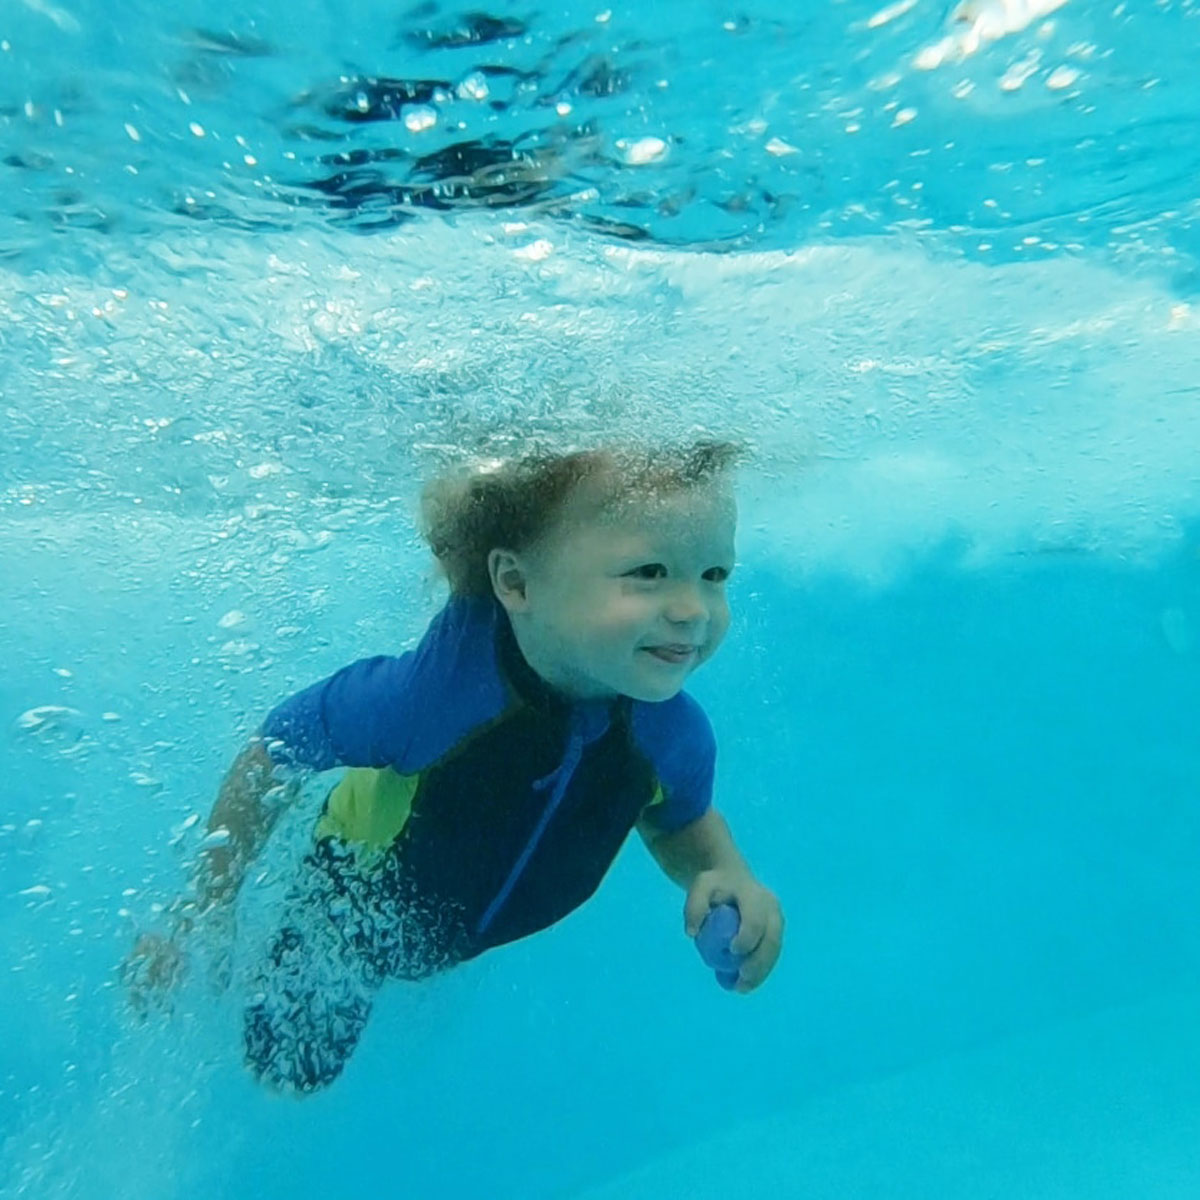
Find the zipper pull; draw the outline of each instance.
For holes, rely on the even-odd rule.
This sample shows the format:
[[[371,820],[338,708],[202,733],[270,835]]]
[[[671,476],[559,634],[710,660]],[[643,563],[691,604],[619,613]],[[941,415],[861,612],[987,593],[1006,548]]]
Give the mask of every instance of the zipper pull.
[[[570,736],[563,758],[554,771],[542,778],[534,781],[533,786],[534,790],[541,791],[557,781],[561,781],[561,790],[565,790],[582,756],[583,738],[581,732],[575,731]]]

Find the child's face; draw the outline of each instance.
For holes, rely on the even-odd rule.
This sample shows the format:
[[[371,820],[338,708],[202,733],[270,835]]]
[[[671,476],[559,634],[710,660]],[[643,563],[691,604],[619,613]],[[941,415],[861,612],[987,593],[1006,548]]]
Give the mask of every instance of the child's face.
[[[704,486],[649,499],[623,502],[616,511],[601,511],[580,501],[569,504],[559,524],[528,562],[524,610],[513,617],[522,645],[535,669],[551,684],[579,699],[623,695],[646,701],[664,701],[679,692],[690,673],[713,655],[727,632],[730,619],[725,582],[734,566],[735,503],[727,488]]]

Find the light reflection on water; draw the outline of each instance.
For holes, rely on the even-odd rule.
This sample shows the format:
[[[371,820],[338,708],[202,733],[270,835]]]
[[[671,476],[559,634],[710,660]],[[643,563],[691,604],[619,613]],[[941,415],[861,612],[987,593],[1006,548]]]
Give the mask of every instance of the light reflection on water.
[[[786,15],[766,3],[723,14],[716,5],[565,5],[558,13],[489,19],[426,6],[401,16],[363,4],[352,10],[316,2],[287,10],[147,5],[15,5],[5,12],[0,138],[5,167],[4,244],[10,254],[30,255],[46,236],[139,231],[193,220],[252,228],[296,228],[317,220],[368,232],[473,207],[537,213],[618,238],[721,247],[792,247],[807,240],[904,230],[991,260],[1093,250],[1191,254],[1191,178],[1200,155],[1192,119],[1197,90],[1189,67],[1195,17],[1187,2],[1099,8],[1034,0],[981,0],[956,6],[837,4]]]

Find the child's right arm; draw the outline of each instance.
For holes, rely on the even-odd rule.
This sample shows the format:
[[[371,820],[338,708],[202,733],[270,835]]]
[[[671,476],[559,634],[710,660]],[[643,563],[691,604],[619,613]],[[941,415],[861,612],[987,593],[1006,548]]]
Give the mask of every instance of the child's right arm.
[[[379,766],[404,763],[409,742],[426,743],[443,735],[441,706],[431,702],[422,680],[454,673],[445,666],[446,657],[472,655],[470,612],[450,604],[434,622],[426,636],[424,659],[416,653],[362,659],[290,697],[266,716],[262,733],[238,755],[225,777],[211,812],[190,895],[181,897],[167,910],[172,924],[167,933],[143,933],[122,966],[135,1009],[146,1010],[178,981],[184,968],[180,941],[202,921],[224,928],[231,922],[237,896],[249,868],[264,846],[283,809],[291,787],[275,779],[276,764],[266,748],[280,746],[280,760],[289,768],[320,772],[338,767]]]
[[[225,777],[207,823],[207,845],[201,850],[194,877],[193,895],[179,897],[168,910],[172,923],[168,934],[148,933],[141,935],[122,967],[135,1009],[143,1013],[178,982],[183,970],[183,954],[179,943],[207,913],[229,916],[249,866],[260,853],[283,809],[284,786],[276,781],[272,761],[261,738],[253,740],[237,756]]]
[[[274,777],[274,764],[260,738],[249,743],[237,757],[225,776],[207,824],[209,845],[202,850],[196,873],[196,905],[203,911],[211,906],[233,903],[249,866],[260,853],[281,813],[284,788]]]

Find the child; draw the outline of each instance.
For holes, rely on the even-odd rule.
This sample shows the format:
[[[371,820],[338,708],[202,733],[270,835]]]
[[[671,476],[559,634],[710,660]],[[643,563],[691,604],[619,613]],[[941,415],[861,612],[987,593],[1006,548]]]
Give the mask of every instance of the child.
[[[710,802],[716,749],[701,707],[680,689],[688,676],[716,652],[730,623],[725,584],[734,564],[735,507],[727,475],[737,451],[724,443],[702,442],[683,449],[533,455],[432,484],[423,497],[426,536],[449,581],[451,597],[412,653],[356,662],[279,705],[230,770],[208,823],[214,844],[204,853],[195,900],[177,905],[178,929],[187,932],[197,915],[230,907],[279,810],[277,777],[289,769],[350,768],[328,797],[280,928],[256,977],[245,1019],[246,1060],[257,1077],[286,1091],[311,1092],[337,1077],[362,1034],[376,990],[389,977],[415,979],[546,928],[592,896],[631,829],[636,827],[664,871],[687,890],[684,923],[693,937],[712,905],[735,903],[742,919],[733,949],[744,954],[737,989],[749,992],[769,974],[779,954],[783,919],[776,898],[756,881]],[[181,963],[172,942],[146,937],[130,957],[136,990],[170,985]]]

